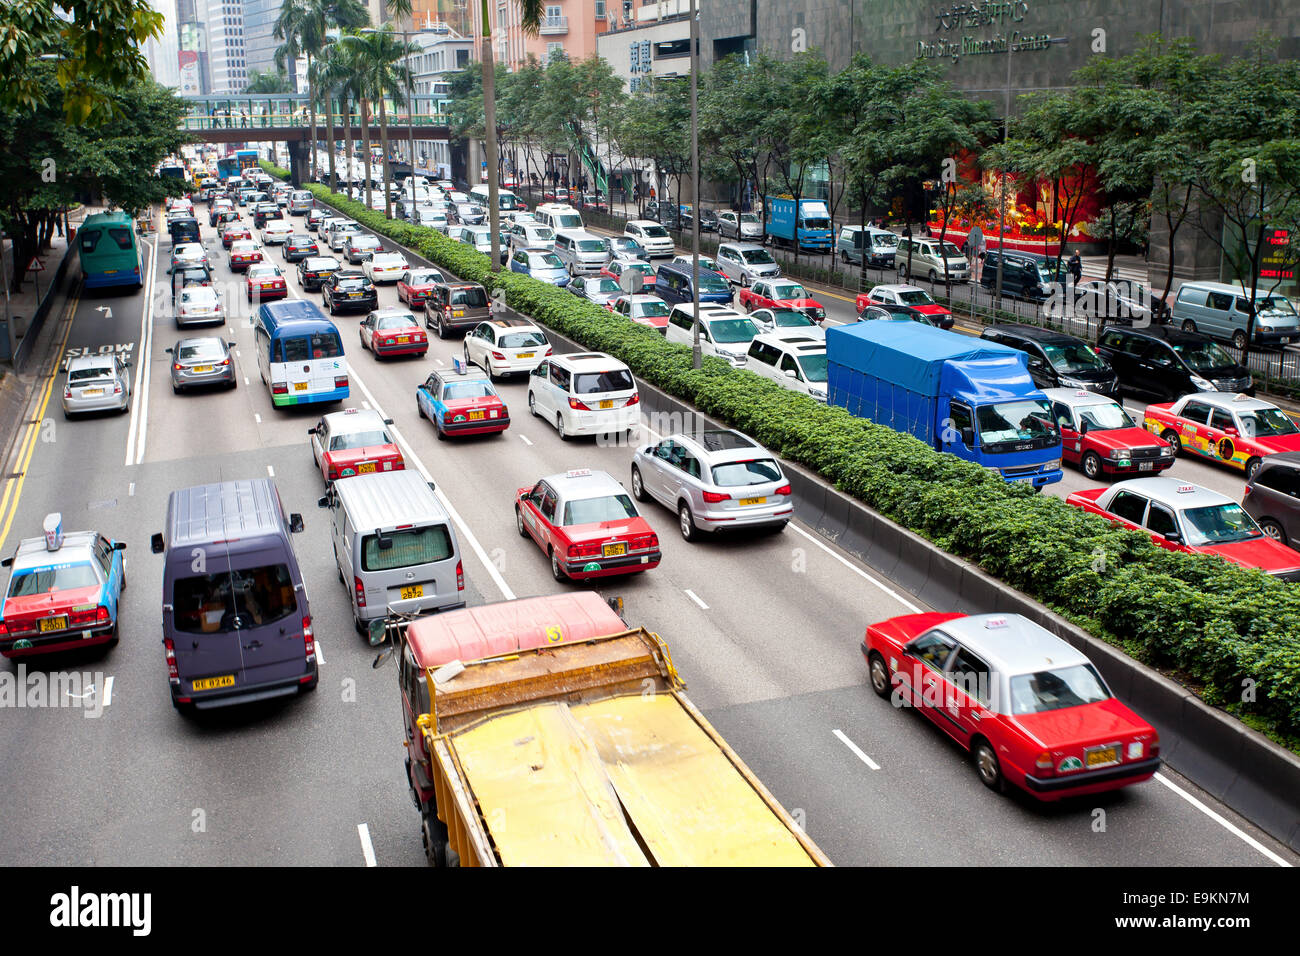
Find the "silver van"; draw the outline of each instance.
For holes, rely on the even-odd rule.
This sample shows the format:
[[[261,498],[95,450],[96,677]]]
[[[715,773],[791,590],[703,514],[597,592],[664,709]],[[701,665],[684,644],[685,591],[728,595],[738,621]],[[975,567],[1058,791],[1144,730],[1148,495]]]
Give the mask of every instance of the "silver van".
[[[289,194],[288,203],[288,210],[291,215],[303,215],[309,212],[313,208],[314,200],[314,196],[309,190],[294,190]]]
[[[347,220],[330,224],[327,241],[331,251],[342,253],[346,236],[362,233],[362,227],[354,221]]]
[[[764,247],[753,243],[722,243],[716,250],[715,259],[718,269],[731,283],[748,287],[755,278],[770,278],[780,276],[780,267]]]
[[[331,532],[336,566],[349,591],[355,626],[364,633],[368,621],[387,616],[390,612],[423,613],[464,607],[464,580],[460,549],[449,516],[430,485],[414,469],[361,475],[335,480],[317,504],[331,510]]]
[[[836,249],[843,263],[861,264],[865,252],[868,264],[878,266],[890,267],[894,265],[899,238],[896,234],[889,230],[873,227],[843,226],[837,239]]]
[[[572,276],[601,273],[609,259],[609,245],[603,238],[581,229],[556,231],[553,250]]]
[[[1245,348],[1250,309],[1249,293],[1240,286],[1207,282],[1187,282],[1180,287],[1171,311],[1173,324],[1188,332],[1196,332],[1230,342],[1238,349]],[[1281,346],[1300,341],[1300,318],[1294,306],[1285,296],[1260,290],[1256,297],[1255,343],[1259,345]]]
[[[968,281],[970,274],[969,261],[954,244],[946,240],[941,244],[938,239],[913,237],[898,239],[894,262],[900,278],[913,278],[918,275],[927,277],[932,284],[945,281],[945,259],[947,263],[947,275],[950,281],[959,283]]]

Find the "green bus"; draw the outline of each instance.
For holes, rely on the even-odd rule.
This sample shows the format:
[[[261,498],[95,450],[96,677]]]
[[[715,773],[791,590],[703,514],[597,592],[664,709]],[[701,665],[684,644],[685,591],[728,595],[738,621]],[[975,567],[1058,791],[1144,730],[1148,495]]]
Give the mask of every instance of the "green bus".
[[[126,286],[139,290],[143,282],[140,252],[131,216],[121,211],[89,215],[76,234],[85,289]]]

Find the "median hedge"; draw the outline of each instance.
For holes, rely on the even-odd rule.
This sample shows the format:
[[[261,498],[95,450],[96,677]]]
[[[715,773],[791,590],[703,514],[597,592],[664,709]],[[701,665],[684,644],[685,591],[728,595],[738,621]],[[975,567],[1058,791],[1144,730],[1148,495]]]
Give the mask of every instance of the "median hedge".
[[[512,272],[492,273],[488,257],[429,228],[393,221],[319,185],[308,186],[320,200],[464,279],[505,290],[507,304],[588,348],[618,356],[642,379],[745,432],[787,458],[813,470],[870,507],[1036,599],[1142,661],[1167,670],[1196,687],[1203,697],[1296,750],[1300,731],[1300,588],[1213,558],[1169,552],[1153,545],[1145,533],[1120,529],[1059,500],[1004,481],[982,467],[936,451],[916,439],[819,403],[710,357],[693,370],[690,350],[555,287]]]

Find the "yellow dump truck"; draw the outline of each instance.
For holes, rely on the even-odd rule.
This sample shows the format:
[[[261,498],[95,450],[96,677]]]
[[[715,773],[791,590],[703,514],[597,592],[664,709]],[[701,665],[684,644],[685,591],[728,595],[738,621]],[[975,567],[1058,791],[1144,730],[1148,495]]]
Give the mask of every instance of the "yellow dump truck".
[[[827,866],[828,860],[685,695],[664,642],[643,628],[631,628],[593,592],[516,600],[417,619],[399,632],[397,648],[410,754],[407,765],[413,798],[421,813],[426,855],[434,865],[713,866]]]

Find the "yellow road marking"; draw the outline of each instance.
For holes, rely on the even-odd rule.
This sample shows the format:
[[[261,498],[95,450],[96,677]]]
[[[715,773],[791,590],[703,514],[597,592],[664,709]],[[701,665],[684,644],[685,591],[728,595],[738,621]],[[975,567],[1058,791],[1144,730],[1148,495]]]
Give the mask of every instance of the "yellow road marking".
[[[59,358],[66,354],[66,345],[72,324],[71,320],[80,298],[80,287],[72,293],[64,312],[65,332],[53,359],[49,379],[45,386],[39,408],[33,422],[27,426],[27,432],[23,440],[18,461],[17,477],[7,480],[4,497],[0,501],[0,514],[4,514],[4,522],[0,532],[0,552],[2,550],[17,511],[27,471],[35,450],[37,436],[41,428],[59,369]]]

